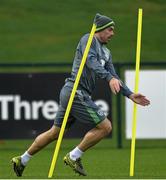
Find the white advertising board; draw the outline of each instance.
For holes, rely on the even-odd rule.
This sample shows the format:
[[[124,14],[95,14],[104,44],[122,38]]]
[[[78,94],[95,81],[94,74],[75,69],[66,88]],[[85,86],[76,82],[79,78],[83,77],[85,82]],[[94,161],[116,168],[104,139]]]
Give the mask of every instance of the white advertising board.
[[[137,106],[137,125],[136,138],[141,139],[165,139],[166,137],[166,70],[141,70],[140,72],[139,83],[139,93],[140,93],[146,96],[151,102],[150,106],[143,107],[138,105]],[[125,111],[126,119],[125,133],[127,139],[131,139],[132,135],[132,124],[133,118],[132,120],[133,112],[133,102],[131,101],[126,98],[125,102],[126,112]],[[135,71],[130,70],[126,70],[125,73],[125,82],[128,87],[132,90],[134,91],[135,75]]]

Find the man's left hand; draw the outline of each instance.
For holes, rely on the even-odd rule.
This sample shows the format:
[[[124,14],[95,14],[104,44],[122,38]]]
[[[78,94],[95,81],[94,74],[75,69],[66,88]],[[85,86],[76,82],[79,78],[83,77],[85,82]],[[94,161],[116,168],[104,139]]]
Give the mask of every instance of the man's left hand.
[[[130,95],[129,98],[134,102],[137,104],[144,106],[146,106],[150,104],[150,101],[143,95],[138,93],[136,94],[134,93]]]

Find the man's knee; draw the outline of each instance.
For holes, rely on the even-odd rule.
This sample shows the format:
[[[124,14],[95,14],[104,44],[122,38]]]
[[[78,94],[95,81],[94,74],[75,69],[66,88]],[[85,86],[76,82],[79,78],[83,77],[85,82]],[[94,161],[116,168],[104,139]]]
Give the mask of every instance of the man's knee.
[[[110,120],[108,120],[107,118],[104,120],[99,124],[98,125],[97,127],[102,130],[105,135],[106,136],[110,134],[112,130],[112,126]]]
[[[107,128],[106,126],[106,132],[108,136],[112,131],[112,126],[110,122],[110,124]]]
[[[110,134],[112,130],[112,126],[110,121],[107,119],[107,124],[105,128],[104,126],[104,129],[106,133],[106,135],[109,135]]]

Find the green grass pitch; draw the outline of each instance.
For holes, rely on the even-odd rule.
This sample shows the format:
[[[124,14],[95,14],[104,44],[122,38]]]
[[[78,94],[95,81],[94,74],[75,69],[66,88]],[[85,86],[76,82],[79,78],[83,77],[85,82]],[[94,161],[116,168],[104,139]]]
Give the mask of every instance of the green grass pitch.
[[[166,33],[165,23],[166,15],[166,0],[134,0],[136,1],[128,0],[103,0],[101,4],[101,0],[86,0],[82,1],[74,0],[63,1],[59,0],[40,0],[40,2],[32,0],[0,0],[0,42],[0,63],[29,62],[72,62],[75,51],[75,49],[80,38],[83,34],[89,32],[91,28],[93,19],[97,12],[104,14],[113,18],[116,24],[114,37],[108,45],[112,53],[114,62],[124,62],[128,61],[133,62],[135,59],[136,37],[137,29],[137,14],[138,8],[143,8],[143,20],[142,39],[141,58],[144,62],[159,61],[165,61],[166,57],[165,48],[165,40],[164,36]]]
[[[114,178],[118,179],[125,178],[129,179],[130,148],[117,149],[117,148],[111,146],[111,139],[106,139],[102,141],[95,147],[86,152],[83,157],[83,163],[88,173],[88,177],[83,177],[76,174],[68,167],[63,164],[63,156],[73,148],[79,141],[79,139],[75,140],[68,140],[64,139],[61,147],[55,171],[53,177],[55,179],[81,179],[85,178],[92,179],[114,179]],[[135,176],[132,178],[144,178],[142,179],[150,178],[157,179],[162,178],[166,178],[166,163],[165,148],[136,148],[135,169]],[[10,161],[13,156],[20,155],[31,144],[32,140],[11,140],[5,141],[5,140],[0,142],[0,179],[10,179],[17,178],[13,172],[12,167]],[[47,178],[55,144],[54,142],[42,151],[37,154],[31,160],[25,170],[22,178],[29,179],[40,179]]]

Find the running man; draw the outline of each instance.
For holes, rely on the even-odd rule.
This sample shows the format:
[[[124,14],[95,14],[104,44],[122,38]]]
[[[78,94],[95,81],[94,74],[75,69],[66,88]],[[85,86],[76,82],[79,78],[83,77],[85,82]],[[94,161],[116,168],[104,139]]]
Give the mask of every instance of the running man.
[[[121,93],[130,99],[134,102],[143,106],[149,105],[150,101],[143,95],[133,93],[119,78],[115,71],[112,61],[112,56],[109,50],[106,45],[110,40],[114,34],[114,29],[115,25],[114,21],[110,18],[104,15],[96,14],[95,20],[94,20],[97,27],[92,43],[81,78],[79,84],[73,103],[72,107],[67,123],[66,129],[69,129],[75,121],[80,121],[86,123],[90,123],[95,127],[87,132],[80,143],[71,151],[64,156],[64,163],[70,167],[76,172],[81,175],[86,176],[87,174],[83,167],[81,162],[81,158],[84,153],[87,150],[92,147],[105,137],[112,131],[112,127],[111,122],[93,101],[91,98],[91,96],[95,87],[96,81],[99,78],[103,79],[107,81],[111,90],[114,94]],[[88,40],[89,34],[85,34],[81,39],[78,44],[76,51],[72,69],[71,76],[66,80],[64,85],[60,93],[60,105],[55,119],[54,124],[49,130],[39,135],[28,149],[25,153],[19,156],[12,158],[13,167],[15,172],[17,176],[21,176],[30,158],[47,145],[58,138],[65,112],[69,99],[76,77],[82,58],[86,45]]]

